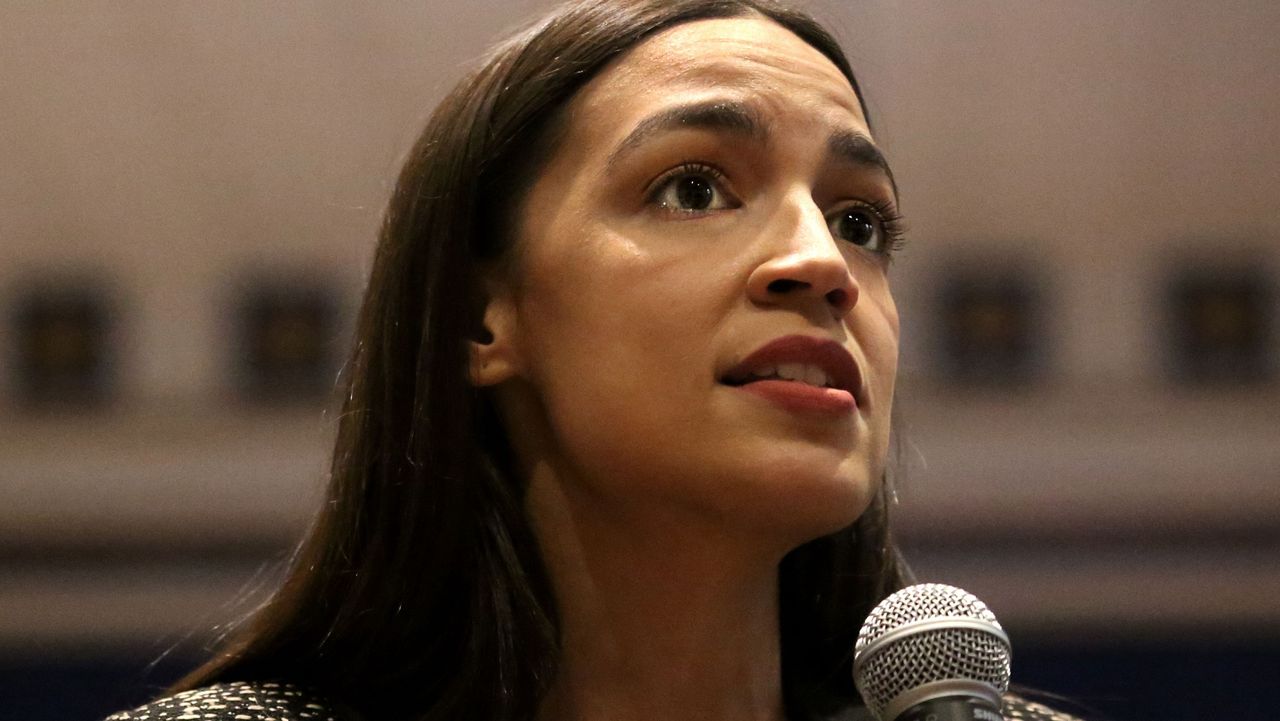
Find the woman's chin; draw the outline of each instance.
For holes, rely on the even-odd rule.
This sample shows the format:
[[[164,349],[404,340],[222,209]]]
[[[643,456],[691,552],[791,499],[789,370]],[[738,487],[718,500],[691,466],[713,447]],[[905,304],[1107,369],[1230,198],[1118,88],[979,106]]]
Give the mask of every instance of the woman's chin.
[[[785,501],[780,502],[776,512],[778,522],[790,532],[795,546],[837,532],[855,523],[869,506],[874,495],[874,486],[867,478],[847,479],[818,480],[807,484],[799,484]]]
[[[805,473],[795,472],[763,475],[758,472],[742,478],[726,512],[727,517],[736,520],[744,530],[762,539],[769,538],[777,549],[784,552],[817,538],[837,532],[855,523],[870,505],[880,482],[879,474],[864,468],[842,469],[838,472],[820,473],[810,467]]]

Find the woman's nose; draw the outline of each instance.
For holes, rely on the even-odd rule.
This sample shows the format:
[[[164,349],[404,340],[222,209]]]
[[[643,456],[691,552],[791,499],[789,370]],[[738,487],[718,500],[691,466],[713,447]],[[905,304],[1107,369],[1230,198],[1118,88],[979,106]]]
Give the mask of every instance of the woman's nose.
[[[765,243],[773,250],[764,261],[754,268],[748,280],[748,294],[753,301],[764,305],[813,304],[822,303],[838,320],[848,314],[858,301],[859,287],[836,239],[832,237],[827,220],[812,199],[807,198],[790,203],[776,214],[775,220],[762,229],[767,235]]]

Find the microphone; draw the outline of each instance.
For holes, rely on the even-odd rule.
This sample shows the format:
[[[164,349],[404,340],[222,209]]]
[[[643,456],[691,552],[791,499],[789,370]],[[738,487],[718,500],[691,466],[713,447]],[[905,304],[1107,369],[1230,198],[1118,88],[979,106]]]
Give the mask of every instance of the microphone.
[[[1004,721],[1001,699],[1010,682],[1010,650],[1008,638],[992,612],[976,597],[961,589],[941,584],[918,584],[892,593],[873,609],[860,630],[855,647],[853,674],[855,683],[868,709],[879,721]]]

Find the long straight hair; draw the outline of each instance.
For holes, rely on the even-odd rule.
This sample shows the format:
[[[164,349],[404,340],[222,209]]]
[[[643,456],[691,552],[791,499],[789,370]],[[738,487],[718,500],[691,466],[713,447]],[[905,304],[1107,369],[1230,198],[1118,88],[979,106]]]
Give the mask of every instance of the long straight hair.
[[[556,602],[523,506],[524,483],[516,473],[509,441],[489,394],[467,382],[468,342],[482,337],[479,268],[511,262],[515,207],[557,145],[567,103],[601,69],[656,32],[693,20],[763,15],[788,29],[829,58],[863,97],[838,42],[807,14],[766,0],[593,0],[568,4],[502,44],[439,104],[405,164],[387,208],[348,363],[326,501],[291,561],[282,585],[260,610],[225,635],[215,656],[172,687],[175,692],[218,681],[271,679],[311,686],[360,717],[390,721],[462,719],[531,720],[556,671],[560,644]],[[784,558],[779,576],[783,687],[788,710],[797,719],[858,702],[848,666],[858,624],[876,602],[905,583],[905,572],[889,534],[886,482],[859,521],[841,532],[807,543]]]

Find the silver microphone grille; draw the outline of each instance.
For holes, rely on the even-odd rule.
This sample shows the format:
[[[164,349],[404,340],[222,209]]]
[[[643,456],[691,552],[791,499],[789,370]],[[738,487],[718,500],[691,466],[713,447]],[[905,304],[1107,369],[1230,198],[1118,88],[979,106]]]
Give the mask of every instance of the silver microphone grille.
[[[1008,639],[994,615],[979,599],[964,590],[943,584],[918,584],[895,592],[876,606],[862,626],[855,646],[854,681],[870,711],[879,719],[890,720],[914,703],[949,693],[977,693],[999,704],[999,697],[1007,690],[1010,676],[1010,649]]]

